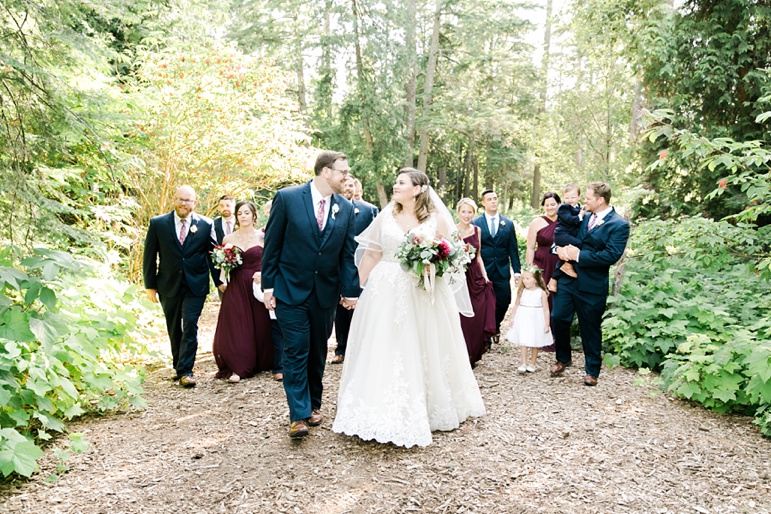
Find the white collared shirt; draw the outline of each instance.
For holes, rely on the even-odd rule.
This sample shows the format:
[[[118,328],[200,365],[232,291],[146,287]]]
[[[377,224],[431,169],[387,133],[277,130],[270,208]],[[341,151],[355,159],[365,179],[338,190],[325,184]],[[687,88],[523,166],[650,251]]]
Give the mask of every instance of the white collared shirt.
[[[180,232],[182,225],[182,220],[179,216],[175,209],[174,214],[175,226],[176,236],[178,240],[180,236]],[[185,219],[186,233],[186,237],[189,236],[191,224],[193,217],[191,212]]]
[[[591,213],[596,216],[594,224],[593,229],[596,229],[598,225],[597,224],[601,221],[611,212],[613,208],[612,206],[608,206],[607,208],[597,213]],[[576,257],[576,262],[579,262],[580,256],[580,250]],[[591,218],[589,222],[591,224]]]
[[[230,233],[231,233],[236,230],[235,229],[235,224],[236,218],[237,217],[233,216],[229,219],[222,218],[222,226],[223,234],[228,236],[229,232],[227,230],[227,224],[230,223]]]
[[[322,231],[326,224],[329,214],[331,207],[331,195],[323,197],[313,181],[311,181],[311,189],[313,205],[313,213],[315,218],[317,215],[320,201],[323,199],[325,200],[324,211],[324,218],[322,226]]]
[[[605,216],[611,212],[613,208],[612,206],[608,206],[607,208],[600,212],[596,213],[595,227],[596,227],[596,223],[604,219]]]

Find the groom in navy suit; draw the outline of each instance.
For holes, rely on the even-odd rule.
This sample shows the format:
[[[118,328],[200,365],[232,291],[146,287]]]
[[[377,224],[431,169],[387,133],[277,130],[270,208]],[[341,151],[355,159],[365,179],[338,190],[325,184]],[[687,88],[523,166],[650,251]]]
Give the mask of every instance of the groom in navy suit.
[[[602,335],[601,326],[609,288],[609,268],[619,260],[624,253],[629,235],[629,223],[610,206],[611,190],[607,183],[595,182],[588,185],[585,197],[585,209],[592,216],[585,216],[576,238],[582,241],[582,249],[571,245],[557,249],[561,260],[573,262],[578,278],[561,275],[557,278],[557,291],[554,298],[551,316],[551,326],[555,341],[557,361],[550,371],[553,376],[561,375],[572,361],[570,343],[570,327],[575,312],[578,316],[585,361],[584,385],[596,386],[601,366]]]
[[[216,243],[212,220],[193,212],[196,202],[196,192],[189,186],[182,186],[175,192],[173,212],[152,218],[147,232],[143,257],[143,274],[147,297],[151,301],[157,303],[159,299],[165,315],[172,353],[175,378],[185,388],[194,387],[193,369],[198,345],[198,322],[209,288],[209,274],[213,277],[216,286],[224,288],[212,267],[210,253]]]
[[[521,274],[521,267],[515,230],[513,222],[498,212],[498,196],[493,190],[487,190],[482,193],[481,202],[485,209],[485,213],[474,219],[472,223],[481,228],[481,254],[489,280],[493,283],[496,300],[495,316],[496,320],[496,328],[495,343],[499,337],[500,326],[511,303],[511,272],[512,268],[516,279]]]
[[[323,150],[317,157],[314,169],[316,177],[308,183],[279,190],[274,198],[266,228],[262,267],[262,284],[266,308],[275,311],[284,339],[283,382],[290,411],[289,437],[296,438],[308,436],[308,425],[315,426],[321,424],[322,381],[327,351],[327,341],[330,336],[338,302],[347,308],[354,308],[360,291],[357,270],[354,263],[355,239],[354,206],[341,195],[350,169],[345,154]]]

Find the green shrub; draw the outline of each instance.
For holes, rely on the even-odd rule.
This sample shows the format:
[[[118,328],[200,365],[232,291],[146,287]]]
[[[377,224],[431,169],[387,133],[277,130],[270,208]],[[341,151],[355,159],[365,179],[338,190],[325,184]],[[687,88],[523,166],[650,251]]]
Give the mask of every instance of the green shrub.
[[[152,358],[142,341],[153,333],[154,317],[142,303],[138,288],[111,276],[109,269],[92,261],[78,261],[72,255],[62,252],[38,249],[33,256],[18,262],[18,249],[6,247],[0,250],[0,394],[0,470],[5,477],[14,472],[29,477],[36,468],[36,461],[42,454],[38,445],[51,438],[51,433],[65,431],[64,421],[89,412],[102,412],[145,406],[140,394],[144,373],[142,363]]]
[[[766,252],[763,232],[750,225],[714,221],[698,217],[683,217],[676,220],[654,219],[638,223],[633,229],[620,287],[610,303],[603,326],[608,351],[617,356],[610,358],[627,366],[648,368],[662,372],[662,386],[678,395],[720,412],[739,412],[754,415],[764,434],[771,435],[771,419],[767,407],[771,399],[771,323],[767,313],[771,311],[771,285],[759,277],[757,266]]]

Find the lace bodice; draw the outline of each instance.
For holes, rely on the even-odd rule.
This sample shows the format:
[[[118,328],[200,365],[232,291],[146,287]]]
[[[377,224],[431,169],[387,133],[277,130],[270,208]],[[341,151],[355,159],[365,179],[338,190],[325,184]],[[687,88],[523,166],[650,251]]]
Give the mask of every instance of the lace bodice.
[[[398,224],[396,220],[391,214],[385,217],[381,232],[380,243],[382,250],[382,260],[396,262],[397,260],[395,255],[401,245],[405,240],[405,233]],[[437,229],[437,223],[435,214],[431,214],[429,218],[412,230],[415,230],[429,234],[435,234]]]

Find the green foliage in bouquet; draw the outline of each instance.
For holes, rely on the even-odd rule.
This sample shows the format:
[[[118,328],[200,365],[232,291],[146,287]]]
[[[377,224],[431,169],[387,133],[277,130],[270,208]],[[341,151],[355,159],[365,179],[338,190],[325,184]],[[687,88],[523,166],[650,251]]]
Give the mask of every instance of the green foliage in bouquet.
[[[610,306],[603,326],[610,362],[661,371],[662,386],[669,391],[720,412],[737,412],[754,415],[764,434],[771,435],[771,419],[768,408],[771,403],[771,321],[768,317],[771,307],[771,284],[763,278],[759,265],[768,251],[767,244],[771,230],[744,223],[717,222],[700,217],[682,217],[674,220],[654,219],[638,223],[632,231],[622,279],[616,295],[609,299]]]
[[[152,358],[142,340],[152,333],[147,327],[153,326],[153,316],[140,302],[141,296],[136,286],[109,276],[109,267],[93,262],[79,261],[66,252],[38,249],[33,256],[20,260],[20,251],[13,247],[0,248],[0,471],[6,477],[14,473],[29,477],[37,468],[36,460],[43,455],[40,445],[51,438],[53,433],[64,433],[65,421],[90,412],[104,412],[145,406],[140,394],[144,372],[141,363]]]

